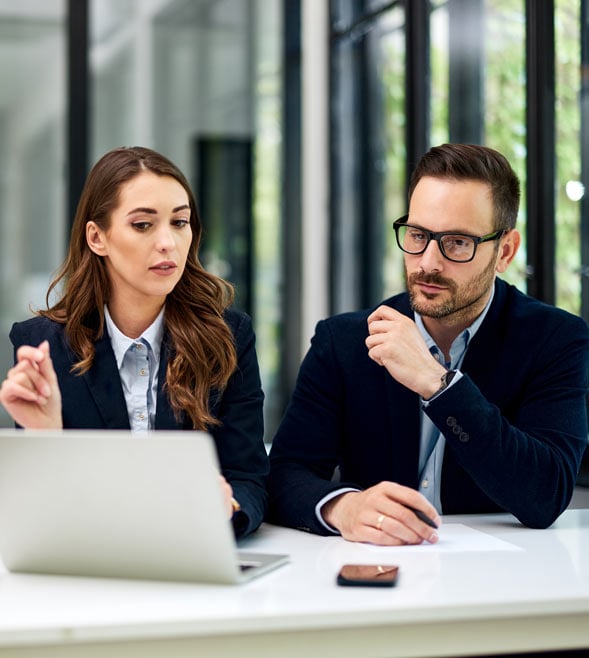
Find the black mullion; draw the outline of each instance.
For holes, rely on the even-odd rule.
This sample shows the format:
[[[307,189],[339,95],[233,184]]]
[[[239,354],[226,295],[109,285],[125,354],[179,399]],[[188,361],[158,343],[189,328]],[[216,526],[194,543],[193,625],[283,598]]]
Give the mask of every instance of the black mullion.
[[[555,96],[555,69],[554,4],[553,0],[526,0],[526,31],[527,107],[526,111],[527,133],[527,225],[528,291],[530,295],[551,304],[555,302]]]
[[[371,149],[369,138],[372,129],[368,107],[372,105],[367,77],[367,34],[372,28],[372,24],[355,21],[352,31],[331,32],[330,96],[331,100],[330,126],[333,137],[330,155],[331,182],[330,227],[330,313],[336,313],[366,305],[370,286],[370,276],[366,270],[370,249],[369,227],[374,224],[371,215],[369,186]]]
[[[380,230],[382,226],[382,206],[383,174],[379,164],[385,156],[380,152],[382,145],[383,116],[381,111],[382,95],[380,87],[382,83],[378,76],[378,68],[375,64],[376,52],[379,47],[373,30],[369,30],[363,37],[359,51],[359,68],[362,72],[359,83],[362,102],[358,107],[358,114],[360,141],[362,145],[360,172],[360,206],[357,213],[358,233],[361,240],[361,273],[360,307],[367,307],[377,302],[382,297],[382,276],[383,240]]]
[[[449,28],[449,134],[451,142],[482,144],[484,139],[484,129],[483,112],[484,102],[483,69],[484,57],[483,0],[448,0]]]
[[[74,218],[79,198],[88,172],[89,156],[89,95],[90,91],[89,72],[89,0],[67,0],[67,55],[68,87],[67,152],[68,157],[67,176],[67,185],[68,233]]]
[[[405,101],[406,131],[406,187],[408,187],[411,174],[416,164],[429,147],[430,129],[430,48],[429,25],[430,12],[428,0],[405,0],[406,42],[406,63],[405,82],[406,86]]]
[[[300,363],[301,326],[302,232],[301,221],[302,214],[301,199],[301,42],[301,0],[284,0],[283,8],[284,22],[284,40],[283,51],[284,73],[283,101],[282,200],[282,278],[280,356],[280,379],[278,408],[280,413],[289,397],[295,382]]]

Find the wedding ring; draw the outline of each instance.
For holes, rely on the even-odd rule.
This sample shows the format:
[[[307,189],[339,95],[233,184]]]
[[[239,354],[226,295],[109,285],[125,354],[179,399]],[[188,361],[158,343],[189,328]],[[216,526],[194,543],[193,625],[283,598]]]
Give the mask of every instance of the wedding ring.
[[[385,518],[385,516],[381,514],[380,516],[379,514],[377,521],[376,527],[380,532],[382,529],[382,525]]]

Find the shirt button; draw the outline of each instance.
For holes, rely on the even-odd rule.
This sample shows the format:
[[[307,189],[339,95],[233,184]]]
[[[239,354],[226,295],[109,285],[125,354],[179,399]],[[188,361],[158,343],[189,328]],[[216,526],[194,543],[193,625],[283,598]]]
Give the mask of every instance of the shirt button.
[[[137,417],[140,420],[144,420],[145,417],[144,414],[138,414]]]
[[[429,484],[429,481],[426,479],[424,479],[422,483],[422,487],[424,488],[428,488]]]
[[[141,369],[139,372],[139,373],[141,376],[145,376],[146,372],[145,369]]]
[[[139,343],[140,344],[136,344],[136,349],[138,350],[142,350],[143,346],[143,344]]]

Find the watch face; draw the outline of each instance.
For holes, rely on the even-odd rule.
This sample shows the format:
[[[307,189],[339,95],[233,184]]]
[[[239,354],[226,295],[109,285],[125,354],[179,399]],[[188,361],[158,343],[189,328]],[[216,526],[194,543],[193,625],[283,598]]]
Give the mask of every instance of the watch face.
[[[448,386],[450,386],[449,385],[453,379],[456,373],[456,370],[448,370],[443,377],[443,384],[444,388]]]

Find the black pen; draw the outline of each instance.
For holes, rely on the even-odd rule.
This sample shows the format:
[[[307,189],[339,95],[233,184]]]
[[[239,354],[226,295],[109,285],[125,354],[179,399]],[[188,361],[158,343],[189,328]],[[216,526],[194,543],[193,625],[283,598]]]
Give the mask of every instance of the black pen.
[[[408,508],[421,520],[429,526],[437,530],[438,525],[429,517],[422,511],[412,507]]]

